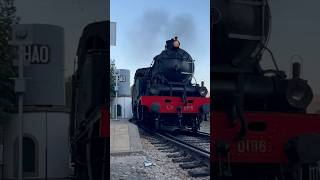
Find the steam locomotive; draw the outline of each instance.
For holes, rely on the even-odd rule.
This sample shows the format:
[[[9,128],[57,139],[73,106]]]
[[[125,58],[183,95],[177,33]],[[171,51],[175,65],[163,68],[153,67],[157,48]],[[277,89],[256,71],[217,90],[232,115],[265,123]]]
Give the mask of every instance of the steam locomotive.
[[[275,69],[265,70],[260,65],[263,53],[273,54],[267,46],[270,32],[271,22],[270,8],[266,0],[229,1],[223,0],[215,0],[211,5],[212,24],[211,31],[211,88],[212,106],[211,125],[212,139],[211,143],[212,177],[223,179],[263,179],[300,180],[315,179],[319,178],[319,168],[317,163],[320,159],[320,115],[306,114],[306,109],[312,100],[313,93],[307,81],[300,77],[301,62],[292,62],[292,77],[288,78],[284,71],[279,70],[274,57],[273,60]]]
[[[208,92],[202,81],[200,85],[191,83],[194,72],[194,61],[190,55],[184,50],[180,48],[180,43],[176,37],[167,41],[166,42],[165,50],[164,50],[158,55],[154,57],[152,67],[138,69],[135,74],[134,79],[134,84],[132,88],[132,107],[133,117],[138,123],[142,123],[151,129],[156,130],[169,130],[167,131],[183,130],[187,129],[195,131],[199,130],[201,122],[206,119],[206,115],[210,112],[210,100],[206,96]]]
[[[109,131],[110,127],[109,114],[109,68],[109,37],[105,35],[108,34],[110,29],[110,21],[103,21],[101,22],[97,22],[87,25],[84,29],[80,39],[77,51],[77,55],[78,59],[77,64],[77,68],[72,77],[72,105],[70,117],[70,138],[72,161],[74,168],[74,179],[81,180],[86,180],[109,179],[109,162],[106,160],[109,156]]]

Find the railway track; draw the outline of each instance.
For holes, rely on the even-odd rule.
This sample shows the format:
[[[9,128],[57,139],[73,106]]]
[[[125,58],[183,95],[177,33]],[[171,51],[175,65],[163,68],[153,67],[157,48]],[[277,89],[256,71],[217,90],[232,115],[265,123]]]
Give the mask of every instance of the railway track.
[[[167,153],[167,157],[171,158],[174,163],[178,163],[181,168],[187,171],[190,176],[195,177],[210,177],[210,152],[208,148],[204,148],[198,145],[196,141],[190,141],[180,137],[187,136],[184,134],[179,135],[170,133],[160,132],[153,132],[143,127],[139,126],[143,131],[147,132],[150,136],[150,141],[158,150],[162,152]],[[208,147],[210,146],[210,141],[209,134],[203,133],[196,133],[193,138],[199,137],[202,144],[206,136]],[[188,137],[192,137],[190,133],[187,133]]]
[[[210,135],[209,133],[199,132],[196,133],[192,132],[181,132],[179,133],[169,133],[169,135],[170,135],[177,139],[188,143],[192,145],[205,150],[209,152],[210,152]]]

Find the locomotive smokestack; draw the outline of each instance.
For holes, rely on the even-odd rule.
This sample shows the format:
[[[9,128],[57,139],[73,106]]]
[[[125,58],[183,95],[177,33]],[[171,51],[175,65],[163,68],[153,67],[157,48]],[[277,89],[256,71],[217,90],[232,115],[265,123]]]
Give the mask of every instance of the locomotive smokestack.
[[[179,48],[180,46],[180,42],[178,41],[178,37],[176,36],[174,37],[173,46],[175,48]]]
[[[301,74],[301,64],[298,62],[296,62],[292,64],[292,78],[297,79],[299,79]]]
[[[177,37],[171,38],[171,39],[166,41],[166,49],[178,49],[180,46],[180,42],[178,41],[178,37],[176,36]]]

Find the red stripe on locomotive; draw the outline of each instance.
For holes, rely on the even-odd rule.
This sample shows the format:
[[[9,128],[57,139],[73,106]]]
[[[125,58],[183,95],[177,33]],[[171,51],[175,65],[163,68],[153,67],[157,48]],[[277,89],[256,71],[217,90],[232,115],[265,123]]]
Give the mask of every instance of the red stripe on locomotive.
[[[209,105],[210,103],[210,98],[198,97],[188,97],[186,98],[187,102],[186,104],[184,103],[182,98],[181,97],[163,96],[141,96],[140,100],[141,104],[142,105],[148,107],[149,111],[154,103],[159,103],[160,107],[159,113],[176,113],[178,112],[177,108],[182,106],[182,113],[198,113],[201,106],[205,104]]]
[[[287,113],[247,112],[244,115],[248,124],[248,131],[246,137],[242,140],[240,140],[236,137],[240,129],[239,121],[235,126],[231,126],[226,114],[214,112],[211,117],[212,122],[214,122],[214,126],[211,126],[211,133],[212,143],[211,145],[212,153],[211,157],[213,161],[217,162],[218,158],[216,154],[217,142],[222,141],[228,143],[230,148],[230,163],[287,163],[288,161],[287,157],[284,151],[284,147],[288,140],[296,136],[307,133],[320,133],[320,115],[312,114]]]
[[[110,137],[110,116],[109,111],[106,106],[105,106],[101,108],[101,112],[100,125],[100,137],[106,138]]]

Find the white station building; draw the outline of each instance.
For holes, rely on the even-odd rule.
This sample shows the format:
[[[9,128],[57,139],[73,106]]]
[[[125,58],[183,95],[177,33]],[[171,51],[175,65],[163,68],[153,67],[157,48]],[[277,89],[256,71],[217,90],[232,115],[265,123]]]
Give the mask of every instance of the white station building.
[[[23,173],[24,179],[58,179],[62,180],[67,179],[71,174],[69,158],[69,112],[65,105],[64,54],[64,31],[62,27],[52,25],[36,24],[22,24],[16,25],[13,29],[13,42],[23,44],[22,55],[26,64],[24,67],[24,75],[27,79],[25,89],[23,107]],[[3,179],[17,179],[18,173],[18,158],[19,160],[18,150],[19,124],[18,113],[12,115],[12,119],[4,123],[3,128],[4,132],[3,169]]]
[[[116,73],[118,89],[117,94],[117,98],[113,97],[112,96],[111,103],[111,118],[124,119],[128,119],[132,118],[132,108],[131,101],[132,103],[130,84],[130,71],[126,69],[116,69],[115,71]]]

